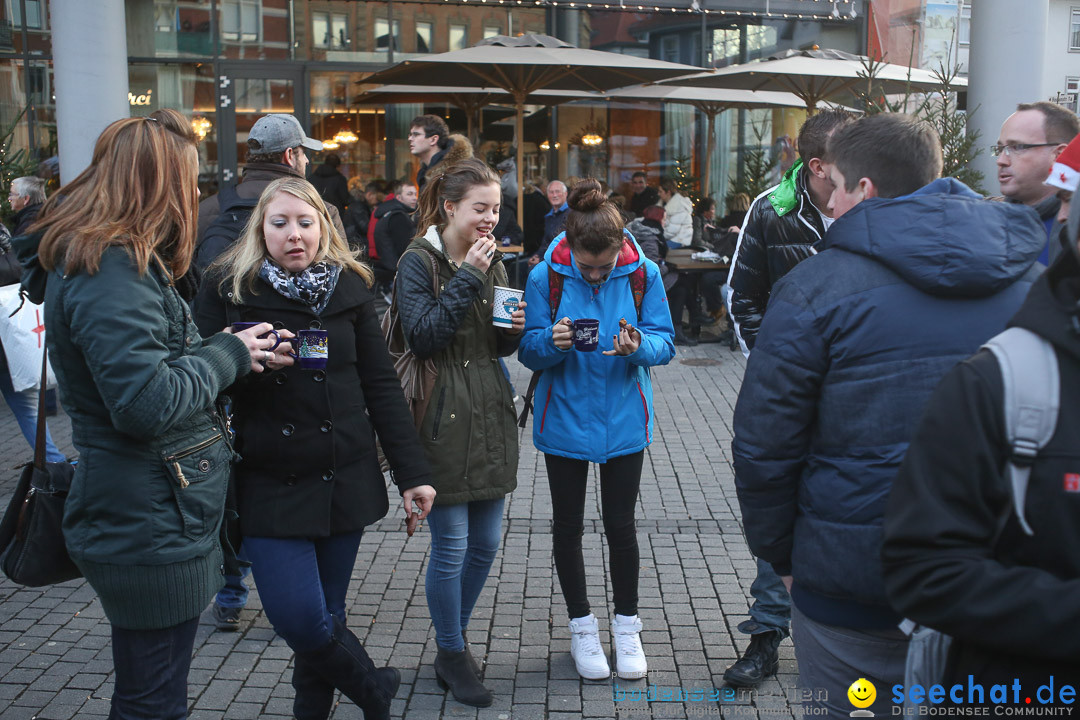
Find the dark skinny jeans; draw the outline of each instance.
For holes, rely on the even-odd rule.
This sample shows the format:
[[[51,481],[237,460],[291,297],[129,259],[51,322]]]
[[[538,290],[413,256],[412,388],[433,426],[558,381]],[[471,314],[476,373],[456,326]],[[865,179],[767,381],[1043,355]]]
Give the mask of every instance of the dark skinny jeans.
[[[603,523],[608,545],[615,614],[630,616],[638,614],[638,594],[639,551],[636,534],[635,508],[638,497],[644,450],[632,454],[613,458],[600,465],[600,488]],[[589,462],[545,453],[553,511],[553,557],[570,618],[584,617],[590,613],[582,548],[585,499],[589,474]]]

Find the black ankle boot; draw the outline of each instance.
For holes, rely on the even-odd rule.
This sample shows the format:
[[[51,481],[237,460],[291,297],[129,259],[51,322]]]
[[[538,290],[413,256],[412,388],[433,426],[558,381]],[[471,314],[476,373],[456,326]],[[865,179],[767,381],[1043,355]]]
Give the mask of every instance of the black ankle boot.
[[[463,704],[475,707],[489,707],[493,701],[492,693],[482,684],[469,665],[467,649],[457,652],[453,652],[440,647],[434,664],[437,681],[442,689],[450,689],[455,699]]]
[[[362,709],[366,720],[388,720],[391,702],[400,684],[400,675],[395,668],[376,668],[360,642],[340,621],[335,618],[332,639],[328,645],[316,650],[296,654],[299,661],[306,662],[324,678]]]
[[[750,643],[742,657],[725,672],[723,678],[729,684],[736,687],[755,688],[767,677],[777,672],[779,663],[778,648],[785,635],[780,631],[774,630],[752,635]]]
[[[329,682],[302,655],[297,655],[295,659],[292,683],[295,690],[294,708],[293,712],[296,720],[327,720],[333,708],[335,687]]]
[[[482,681],[482,672],[479,664],[472,654],[470,649],[468,640],[465,632],[463,629],[462,636],[465,650],[470,668],[478,680]]]

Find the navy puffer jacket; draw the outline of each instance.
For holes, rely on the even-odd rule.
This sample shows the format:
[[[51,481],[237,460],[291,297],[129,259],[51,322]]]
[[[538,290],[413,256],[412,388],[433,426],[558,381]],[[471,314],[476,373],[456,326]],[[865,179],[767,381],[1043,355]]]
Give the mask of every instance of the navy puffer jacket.
[[[902,198],[865,200],[834,223],[825,239],[826,250],[796,266],[776,287],[750,359],[735,412],[733,452],[738,494],[750,549],[783,575],[794,574],[793,602],[803,613],[817,622],[861,629],[894,627],[899,618],[887,605],[881,570],[882,520],[889,491],[927,400],[945,372],[1002,329],[1019,307],[1037,273],[1032,267],[1046,237],[1037,215],[1028,208],[986,201],[955,180],[945,178]]]

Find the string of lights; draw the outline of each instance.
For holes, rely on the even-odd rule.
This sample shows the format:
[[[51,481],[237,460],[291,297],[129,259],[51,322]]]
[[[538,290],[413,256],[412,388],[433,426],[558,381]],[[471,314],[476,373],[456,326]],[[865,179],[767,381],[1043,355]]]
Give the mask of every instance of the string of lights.
[[[702,15],[710,16],[834,21],[833,22],[857,19],[856,0],[794,0],[800,4],[823,7],[823,12],[803,12],[760,10],[738,10],[701,7],[700,2],[696,0],[685,6],[651,4],[642,4],[635,0],[623,0],[616,2],[598,2],[575,0],[445,0],[440,3],[428,0],[397,0],[401,4],[451,4],[546,8],[581,9],[596,11],[628,11]],[[847,6],[847,12],[842,12],[839,6]]]

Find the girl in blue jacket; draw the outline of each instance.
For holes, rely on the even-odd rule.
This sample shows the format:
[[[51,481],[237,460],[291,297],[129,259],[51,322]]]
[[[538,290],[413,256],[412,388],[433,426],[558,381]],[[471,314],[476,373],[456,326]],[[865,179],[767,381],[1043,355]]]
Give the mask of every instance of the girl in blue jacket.
[[[571,190],[565,232],[553,241],[543,261],[530,273],[525,292],[527,304],[525,333],[518,357],[529,368],[543,372],[536,387],[533,444],[545,453],[553,510],[553,556],[570,617],[571,651],[579,674],[594,681],[610,677],[610,669],[599,639],[598,624],[588,604],[581,539],[590,462],[599,463],[604,527],[609,546],[615,617],[612,627],[618,676],[628,679],[645,677],[647,666],[639,636],[642,625],[637,615],[639,554],[634,517],[645,448],[652,440],[652,392],[649,367],[668,363],[675,354],[673,328],[659,269],[624,229],[618,209],[604,197],[598,182],[587,178]],[[576,350],[572,341],[574,320],[599,319],[599,347],[594,351]]]

